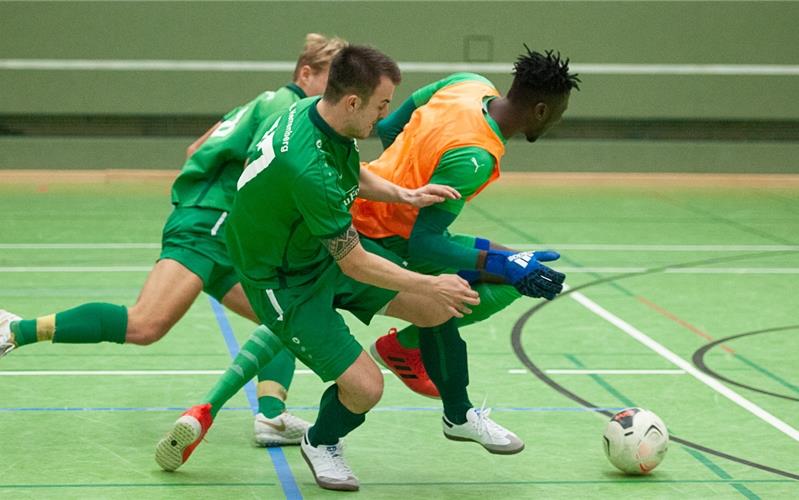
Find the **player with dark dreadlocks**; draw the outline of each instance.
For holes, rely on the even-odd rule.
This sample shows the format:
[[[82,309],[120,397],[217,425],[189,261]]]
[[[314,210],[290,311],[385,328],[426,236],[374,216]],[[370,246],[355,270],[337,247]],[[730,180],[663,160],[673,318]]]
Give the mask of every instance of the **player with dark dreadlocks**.
[[[566,109],[572,88],[579,90],[579,77],[569,73],[569,60],[552,51],[534,52],[525,45],[526,53],[519,56],[514,66],[514,79],[506,97],[501,96],[493,84],[481,75],[460,72],[419,89],[377,127],[386,150],[365,168],[399,185],[412,189],[430,183],[449,185],[463,196],[421,209],[395,204],[358,199],[352,210],[354,224],[360,233],[404,258],[410,270],[431,275],[458,271],[480,293],[481,304],[472,307],[472,313],[439,326],[433,334],[419,335],[419,328],[410,326],[398,332],[394,329],[371,345],[372,355],[394,373],[411,389],[427,397],[441,397],[444,409],[443,432],[448,439],[479,442],[491,453],[510,454],[521,452],[525,445],[516,435],[488,418],[490,410],[474,408],[467,393],[468,374],[466,346],[457,329],[484,319],[507,307],[522,295],[551,300],[561,291],[565,276],[540,263],[559,259],[555,251],[517,252],[482,238],[449,234],[448,230],[466,202],[499,177],[506,140],[520,132],[532,143],[558,121]]]

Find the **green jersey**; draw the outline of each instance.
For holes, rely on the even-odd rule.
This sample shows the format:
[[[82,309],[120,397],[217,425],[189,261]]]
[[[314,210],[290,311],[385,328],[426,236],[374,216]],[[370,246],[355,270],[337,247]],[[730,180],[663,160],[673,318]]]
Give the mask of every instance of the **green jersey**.
[[[273,92],[268,90],[245,105],[235,108],[224,116],[220,124],[201,146],[188,158],[172,187],[172,203],[177,206],[211,208],[224,211],[230,210],[235,192],[236,181],[242,172],[248,149],[259,125],[269,116],[286,110],[291,104],[305,97],[304,90],[292,83]]]
[[[287,112],[264,124],[265,133],[256,135],[248,156],[249,162],[237,183],[238,190],[227,224],[227,244],[231,259],[243,283],[262,288],[285,288],[309,283],[335,263],[321,240],[336,237],[351,226],[350,207],[358,193],[360,166],[356,141],[337,134],[316,111],[319,98],[308,98],[292,105]]]

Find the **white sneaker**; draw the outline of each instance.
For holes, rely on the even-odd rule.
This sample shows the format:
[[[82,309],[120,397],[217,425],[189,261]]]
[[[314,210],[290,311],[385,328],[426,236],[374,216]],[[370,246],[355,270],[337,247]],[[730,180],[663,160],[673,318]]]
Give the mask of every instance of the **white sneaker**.
[[[343,443],[340,439],[336,445],[321,445],[314,447],[310,445],[306,432],[301,442],[301,451],[302,455],[315,477],[317,484],[324,489],[354,491],[359,490],[359,481],[345,461],[343,455]]]
[[[13,336],[10,329],[11,322],[18,321],[22,319],[22,318],[5,310],[0,309],[0,357],[2,357],[17,347],[13,340]]]
[[[443,432],[446,438],[457,441],[473,441],[479,443],[488,451],[495,454],[513,454],[521,452],[524,448],[524,443],[512,432],[501,426],[489,418],[491,409],[479,409],[471,408],[466,413],[467,422],[463,424],[454,424],[443,416]]]
[[[254,422],[254,438],[257,445],[269,447],[271,446],[294,445],[299,445],[304,434],[310,426],[310,423],[286,411],[273,418],[267,418],[262,413],[258,413],[255,417]]]

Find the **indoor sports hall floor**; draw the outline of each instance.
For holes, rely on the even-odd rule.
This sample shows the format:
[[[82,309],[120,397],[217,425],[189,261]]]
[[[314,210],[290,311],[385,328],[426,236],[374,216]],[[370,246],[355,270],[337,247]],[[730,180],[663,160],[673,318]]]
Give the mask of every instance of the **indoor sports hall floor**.
[[[799,181],[795,177],[749,179],[712,177],[609,177],[508,175],[469,205],[455,229],[522,248],[554,248],[564,255],[555,266],[566,273],[571,292],[550,303],[524,298],[490,320],[462,331],[470,347],[472,402],[493,408],[492,418],[518,433],[528,447],[518,456],[493,456],[475,444],[448,441],[441,435],[439,403],[412,394],[388,374],[384,397],[363,426],[347,438],[347,459],[362,482],[359,498],[797,498],[799,489]],[[252,386],[231,401],[189,462],[174,474],[160,471],[153,458],[154,445],[184,408],[200,401],[250,332],[250,326],[202,296],[166,339],[152,346],[42,344],[21,348],[0,361],[0,498],[81,498],[342,498],[349,495],[319,490],[296,447],[266,450],[251,445]],[[77,178],[14,176],[4,172],[0,186],[0,307],[30,318],[92,301],[132,304],[158,251],[161,225],[169,212],[167,176]],[[636,404],[660,414],[675,437],[663,464],[649,477],[628,477],[616,472],[603,456],[601,435],[609,412]],[[289,410],[313,420],[323,384],[300,366],[290,393]],[[382,317],[370,326],[350,322],[364,347],[395,323]]]

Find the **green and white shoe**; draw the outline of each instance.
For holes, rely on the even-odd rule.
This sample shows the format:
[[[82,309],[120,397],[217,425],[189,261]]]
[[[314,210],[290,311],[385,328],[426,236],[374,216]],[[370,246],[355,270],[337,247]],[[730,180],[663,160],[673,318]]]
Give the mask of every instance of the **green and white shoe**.
[[[255,417],[254,422],[254,438],[257,445],[267,447],[289,445],[299,445],[305,433],[310,426],[310,423],[286,411],[282,413],[274,418],[267,418],[262,413],[258,413]]]

